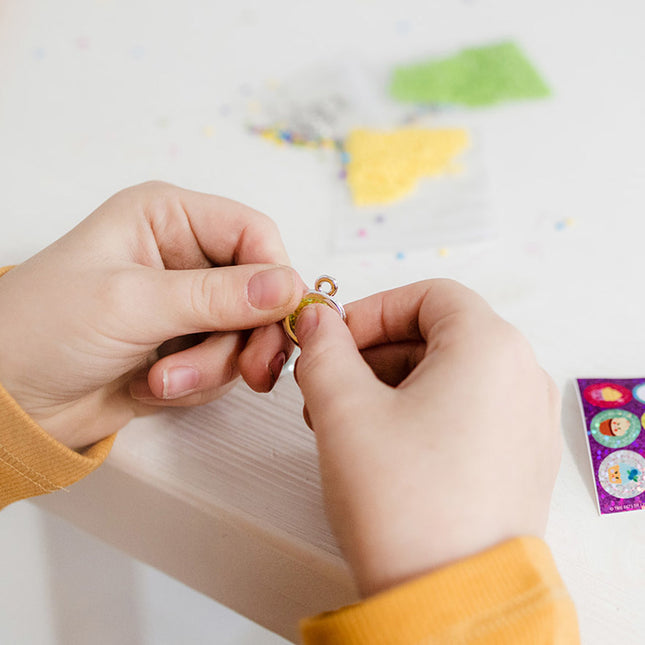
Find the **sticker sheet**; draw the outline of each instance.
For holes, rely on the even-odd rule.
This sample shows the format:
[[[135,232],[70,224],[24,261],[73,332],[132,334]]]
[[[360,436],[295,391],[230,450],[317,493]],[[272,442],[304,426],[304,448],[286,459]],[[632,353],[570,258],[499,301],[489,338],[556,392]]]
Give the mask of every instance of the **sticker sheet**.
[[[587,438],[587,442],[594,478],[598,509],[601,514],[609,514],[645,508],[645,433],[643,429],[645,422],[645,378],[635,379],[577,379],[578,390]]]

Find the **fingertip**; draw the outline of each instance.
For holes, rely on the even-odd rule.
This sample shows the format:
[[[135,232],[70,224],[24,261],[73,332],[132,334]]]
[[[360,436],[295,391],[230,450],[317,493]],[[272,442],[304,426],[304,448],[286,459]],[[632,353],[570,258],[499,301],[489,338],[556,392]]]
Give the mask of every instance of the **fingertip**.
[[[370,397],[373,393],[372,388],[375,378],[370,368],[363,360],[349,330],[337,313],[328,306],[318,303],[309,305],[302,310],[296,322],[296,333],[301,349],[296,368],[297,382],[303,394],[311,422],[317,424],[324,423],[342,410],[346,409],[349,401],[355,402],[365,396]],[[333,400],[334,406],[328,405]]]
[[[148,374],[147,381],[150,397],[145,397],[145,388],[141,387],[139,391],[142,396],[136,397],[141,399],[150,398],[166,401],[181,398],[205,388],[200,387],[201,374],[193,365],[172,365],[172,359],[159,361],[151,368]]]
[[[293,346],[289,341],[283,331],[281,324],[273,324],[268,326],[258,328],[253,331],[238,359],[239,370],[244,380],[251,389],[259,393],[265,393],[272,390],[293,350]]]
[[[269,268],[264,268],[251,276],[247,285],[247,296],[250,303],[255,309],[266,310],[278,309],[291,306],[298,296],[297,289],[296,273],[292,268],[282,265],[276,265]]]
[[[283,368],[287,360],[287,356],[285,351],[279,351],[270,362],[268,366],[268,370],[271,378],[271,382],[270,389],[272,389],[281,374]]]
[[[319,322],[319,306],[315,305],[306,305],[297,316],[295,327],[295,331],[298,342],[302,349],[307,344],[312,333],[314,333],[318,326]]]
[[[295,326],[295,332],[301,349],[305,349],[315,340],[323,342],[331,342],[328,335],[333,333],[336,342],[350,341],[354,345],[350,332],[340,315],[330,307],[321,303],[315,302],[305,306],[298,315]]]

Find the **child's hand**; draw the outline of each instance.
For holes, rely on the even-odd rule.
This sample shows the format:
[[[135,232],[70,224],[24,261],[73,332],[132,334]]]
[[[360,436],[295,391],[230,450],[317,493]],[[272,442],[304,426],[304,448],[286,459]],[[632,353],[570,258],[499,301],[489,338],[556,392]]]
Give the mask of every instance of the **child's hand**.
[[[517,330],[497,316],[479,296],[455,282],[434,279],[375,295],[347,306],[348,326],[328,306],[308,305],[298,318],[296,331],[302,350],[295,372],[305,400],[305,416],[316,432],[326,504],[330,521],[363,595],[371,594],[519,535],[543,535],[561,451],[559,428],[559,395],[550,377],[538,366],[531,348]]]
[[[48,248],[0,278],[0,382],[51,435],[74,449],[90,444],[122,427],[135,414],[151,410],[150,405],[190,405],[209,401],[225,391],[240,372],[255,390],[270,390],[292,348],[279,325],[271,325],[296,309],[305,287],[293,269],[284,267],[289,261],[276,227],[269,218],[237,202],[152,182],[123,191],[107,201],[76,228]]]

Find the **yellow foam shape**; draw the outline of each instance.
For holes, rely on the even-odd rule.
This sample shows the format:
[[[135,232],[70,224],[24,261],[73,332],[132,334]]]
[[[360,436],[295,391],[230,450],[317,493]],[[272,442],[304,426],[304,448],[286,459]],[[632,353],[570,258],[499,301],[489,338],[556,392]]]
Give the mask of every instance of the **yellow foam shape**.
[[[469,145],[468,131],[461,129],[433,129],[406,128],[390,131],[358,129],[351,132],[344,146],[349,158],[346,169],[347,180],[355,205],[385,204],[399,200],[413,191],[419,179],[423,177],[431,177],[459,171],[459,167],[454,163],[455,157]]]
[[[615,389],[608,386],[601,389],[601,394],[603,401],[607,402],[611,402],[620,400],[622,396],[620,392]]]

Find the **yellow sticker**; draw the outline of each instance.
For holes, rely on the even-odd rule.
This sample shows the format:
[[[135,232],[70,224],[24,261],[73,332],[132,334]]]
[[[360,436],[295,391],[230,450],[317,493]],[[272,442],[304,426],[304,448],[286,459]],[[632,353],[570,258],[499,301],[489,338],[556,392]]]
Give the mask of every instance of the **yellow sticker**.
[[[606,402],[612,402],[621,400],[622,394],[617,390],[609,386],[604,386],[601,390],[602,399]]]

